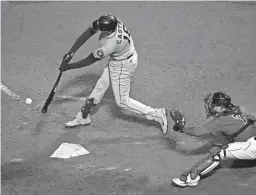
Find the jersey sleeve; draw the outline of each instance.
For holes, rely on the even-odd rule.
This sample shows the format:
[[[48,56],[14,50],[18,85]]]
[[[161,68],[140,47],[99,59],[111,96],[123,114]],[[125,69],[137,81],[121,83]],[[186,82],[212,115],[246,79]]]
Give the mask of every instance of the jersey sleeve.
[[[256,121],[256,113],[242,106],[239,107],[242,113],[242,115],[243,115],[247,118],[251,120],[252,120]]]
[[[109,56],[115,51],[116,47],[116,46],[117,45],[106,42],[105,44],[101,45],[98,49],[93,52],[94,57],[100,59],[102,59]]]
[[[182,133],[183,132],[188,135],[193,136],[200,136],[210,133],[204,126],[198,126],[196,127],[192,126],[190,127],[184,127],[186,128],[182,129]]]

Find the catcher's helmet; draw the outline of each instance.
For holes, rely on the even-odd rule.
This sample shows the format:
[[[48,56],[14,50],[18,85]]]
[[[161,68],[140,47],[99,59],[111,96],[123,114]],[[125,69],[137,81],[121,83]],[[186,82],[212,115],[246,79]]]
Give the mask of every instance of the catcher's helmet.
[[[204,99],[204,104],[207,117],[208,119],[211,115],[212,116],[220,115],[214,111],[213,112],[213,108],[216,106],[219,106],[224,108],[228,110],[227,111],[233,110],[235,108],[233,104],[231,102],[231,97],[226,94],[222,92],[216,92],[213,94],[211,93],[207,95]]]
[[[222,92],[217,92],[213,94],[212,99],[212,106],[220,106],[226,108],[230,107],[231,103],[231,97],[226,94]]]
[[[104,15],[100,17],[100,18],[93,22],[93,29],[103,31],[107,31],[112,32],[110,31],[115,31],[116,27],[117,27],[118,21],[116,17],[110,14],[106,15]]]

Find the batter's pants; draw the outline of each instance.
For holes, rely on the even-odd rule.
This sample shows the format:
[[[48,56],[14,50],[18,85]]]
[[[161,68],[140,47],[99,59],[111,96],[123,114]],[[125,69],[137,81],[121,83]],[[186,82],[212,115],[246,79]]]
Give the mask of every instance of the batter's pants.
[[[88,98],[94,98],[96,102],[93,103],[97,104],[100,103],[105,93],[111,84],[112,87],[116,103],[120,108],[127,110],[137,114],[144,115],[147,119],[151,120],[155,120],[160,122],[161,118],[160,110],[152,108],[144,104],[129,97],[131,80],[137,67],[138,63],[138,55],[135,50],[131,58],[120,61],[116,61],[111,59],[108,64],[104,69],[103,72],[91,94]]]

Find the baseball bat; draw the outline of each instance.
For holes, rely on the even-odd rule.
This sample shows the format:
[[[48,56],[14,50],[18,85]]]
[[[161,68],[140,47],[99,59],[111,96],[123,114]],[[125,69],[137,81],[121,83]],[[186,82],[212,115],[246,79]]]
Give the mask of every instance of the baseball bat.
[[[62,71],[60,71],[59,75],[49,95],[41,111],[42,113],[46,113],[48,109],[48,107],[52,101],[53,98],[57,87],[59,83],[60,79],[62,75]]]

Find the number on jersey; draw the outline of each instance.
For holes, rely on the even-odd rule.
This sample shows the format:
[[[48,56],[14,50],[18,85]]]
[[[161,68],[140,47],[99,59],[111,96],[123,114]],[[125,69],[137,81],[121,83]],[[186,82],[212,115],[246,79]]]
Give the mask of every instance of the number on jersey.
[[[245,125],[247,122],[248,122],[246,118],[242,115],[237,115],[234,114],[233,113],[232,118],[240,120],[242,120]]]
[[[130,43],[130,34],[128,30],[125,25],[123,25],[123,29],[124,33],[123,38],[128,41],[129,45]]]
[[[118,31],[117,29],[118,34],[118,38],[117,42],[118,44],[122,43],[122,40],[126,40],[130,45],[130,40],[131,42],[130,38],[131,36],[128,30],[124,24],[119,21],[118,24]]]

